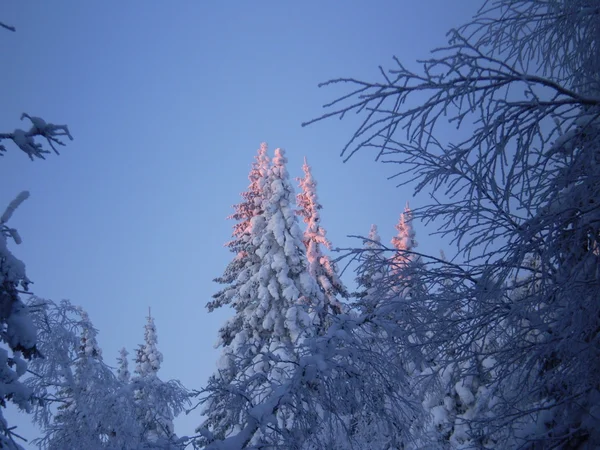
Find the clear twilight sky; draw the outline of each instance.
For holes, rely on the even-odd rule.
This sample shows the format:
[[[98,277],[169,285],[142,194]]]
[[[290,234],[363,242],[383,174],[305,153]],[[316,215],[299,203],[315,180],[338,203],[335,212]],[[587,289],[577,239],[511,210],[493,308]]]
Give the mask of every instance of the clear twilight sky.
[[[152,308],[164,361],[160,374],[162,379],[179,378],[187,388],[201,388],[214,369],[220,351],[214,349],[217,332],[229,312],[208,313],[204,306],[219,287],[211,280],[220,275],[232,256],[223,246],[231,234],[232,222],[225,219],[248,185],[247,174],[261,141],[287,150],[290,176],[301,176],[302,158],[306,156],[318,183],[318,196],[323,206],[322,223],[335,247],[361,245],[346,235],[368,233],[371,223],[377,223],[383,241],[388,244],[406,200],[416,207],[422,203],[409,189],[395,188],[396,182],[386,180],[394,168],[374,162],[374,156],[363,151],[344,164],[338,155],[356,127],[356,119],[324,121],[303,129],[300,124],[323,113],[321,106],[345,92],[336,88],[318,88],[317,83],[342,76],[378,81],[378,64],[391,69],[393,54],[409,65],[446,42],[446,31],[467,21],[484,2],[475,0],[363,1],[75,1],[4,1],[0,8],[0,21],[17,27],[16,34],[0,29],[2,63],[0,131],[30,127],[18,119],[23,111],[57,124],[68,124],[75,139],[59,155],[32,162],[9,142],[9,151],[0,160],[0,210],[22,190],[30,190],[31,196],[15,213],[10,224],[19,230],[24,243],[11,249],[26,265],[34,294],[55,300],[68,299],[86,309],[98,331],[105,361],[114,366],[119,349],[124,346],[132,353],[141,341],[148,307]],[[427,233],[431,230],[415,223],[420,251],[437,255],[441,248],[449,252],[448,243]],[[191,435],[201,420],[198,409],[175,422],[178,436]],[[28,416],[8,412],[9,422],[28,438],[36,437]],[[351,285],[352,273],[343,277]]]

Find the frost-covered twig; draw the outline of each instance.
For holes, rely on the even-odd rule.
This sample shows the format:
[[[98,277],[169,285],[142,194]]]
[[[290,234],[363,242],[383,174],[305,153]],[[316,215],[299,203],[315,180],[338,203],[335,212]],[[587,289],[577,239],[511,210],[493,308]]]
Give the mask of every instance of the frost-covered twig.
[[[45,149],[42,144],[35,141],[34,137],[42,137],[56,154],[59,154],[56,146],[64,146],[65,144],[60,137],[66,137],[70,140],[74,140],[68,129],[67,125],[56,125],[51,123],[47,123],[44,119],[23,113],[20,120],[26,118],[30,120],[32,124],[31,128],[27,131],[20,129],[16,129],[11,133],[0,133],[0,142],[3,140],[12,140],[14,144],[27,154],[32,161],[36,158],[45,159],[44,155],[50,153],[50,150]],[[0,143],[0,154],[6,151],[6,147]]]

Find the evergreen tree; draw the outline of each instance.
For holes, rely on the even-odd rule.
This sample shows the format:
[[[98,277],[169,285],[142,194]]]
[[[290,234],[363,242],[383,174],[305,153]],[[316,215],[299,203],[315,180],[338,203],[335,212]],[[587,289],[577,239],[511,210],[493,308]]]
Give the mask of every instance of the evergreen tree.
[[[382,245],[377,226],[372,223],[367,238],[363,242],[363,249],[358,255],[358,266],[356,270],[356,279],[357,289],[353,295],[356,299],[354,306],[357,310],[357,317],[373,317],[385,295],[384,282],[388,267],[388,262],[384,254],[385,249]],[[388,430],[382,424],[379,415],[372,410],[365,410],[360,403],[350,414],[348,420],[348,432],[349,442],[353,442],[359,448],[377,448],[383,446],[382,441],[386,440],[384,436]],[[357,332],[364,347],[374,354],[382,355],[382,344],[385,344],[386,333],[376,324],[365,321],[364,327]],[[370,400],[374,403],[379,403],[379,412],[383,409],[381,404],[385,396],[378,394]],[[365,365],[360,367],[359,371],[364,377],[373,369]],[[347,445],[340,448],[349,447]]]
[[[506,331],[497,326],[487,326],[482,332],[479,338],[467,344],[470,348],[469,358],[456,359],[456,347],[446,345],[444,334],[430,332],[426,335],[421,335],[421,342],[426,338],[440,343],[434,351],[423,351],[419,353],[420,359],[414,358],[416,363],[412,372],[413,390],[421,399],[426,419],[421,423],[413,424],[415,435],[419,437],[417,445],[409,448],[418,449],[433,441],[440,449],[487,448],[506,448],[507,436],[500,440],[496,429],[488,423],[493,417],[493,405],[498,402],[496,383],[498,377],[496,360],[492,354],[501,342],[500,338]],[[455,310],[457,303],[463,301],[468,294],[459,286],[449,280],[439,290],[431,295],[432,299],[431,315],[438,317],[447,317],[458,321],[462,312]],[[501,295],[501,291],[490,289],[488,296]],[[492,299],[481,296],[479,301],[486,302]],[[432,346],[422,346],[421,351]]]
[[[176,446],[177,438],[175,434],[173,421],[175,416],[181,412],[188,397],[187,392],[177,381],[163,382],[158,376],[163,357],[157,346],[158,340],[156,328],[153,317],[149,313],[145,327],[144,342],[137,351],[136,360],[136,376],[132,378],[131,383],[133,390],[137,415],[142,431],[142,441],[167,448]]]
[[[97,333],[92,324],[87,313],[82,308],[76,308],[80,318],[81,333],[77,350],[72,379],[73,383],[60,391],[64,403],[56,414],[54,423],[57,428],[49,448],[59,448],[72,440],[69,434],[73,431],[69,429],[74,422],[80,422],[78,433],[89,434],[87,442],[101,446],[101,427],[94,414],[90,413],[89,409],[93,408],[97,394],[102,387],[100,386],[101,374],[105,368],[102,364],[102,353],[95,338]]]
[[[357,305],[360,311],[365,314],[372,313],[376,307],[381,295],[378,290],[381,289],[381,282],[387,269],[387,265],[383,255],[384,249],[381,244],[381,239],[378,233],[377,225],[373,224],[370,229],[368,237],[364,242],[363,252],[360,256],[360,265],[357,269],[357,290],[354,295],[357,299]]]
[[[331,251],[331,244],[326,235],[326,231],[321,224],[320,211],[322,207],[318,200],[316,189],[317,184],[312,175],[311,169],[305,157],[303,167],[304,177],[299,179],[299,184],[301,191],[297,196],[297,201],[299,209],[297,212],[307,225],[303,238],[306,251],[309,272],[315,279],[324,294],[325,302],[321,321],[324,326],[327,314],[338,314],[342,312],[342,307],[339,297],[348,298],[348,292],[338,276],[336,264],[326,255],[322,254],[321,245]]]
[[[139,377],[153,376],[157,376],[163,357],[162,353],[157,348],[158,340],[154,320],[150,314],[147,317],[147,323],[145,326],[144,343],[139,346],[136,357],[136,368],[135,372]]]
[[[152,365],[140,364],[144,368],[150,367],[149,374],[143,377],[136,376],[129,382],[126,351],[122,350],[117,377],[102,360],[102,353],[96,339],[96,332],[86,312],[64,300],[58,305],[48,300],[33,298],[29,304],[35,324],[39,330],[39,348],[44,357],[33,360],[31,364],[32,376],[26,381],[39,401],[35,404],[34,421],[42,428],[42,437],[34,441],[40,448],[49,450],[76,449],[136,449],[157,448],[172,449],[179,448],[173,437],[167,438],[156,431],[166,409],[175,415],[181,411],[188,398],[187,391],[177,382],[171,381],[167,383],[160,381],[152,371]],[[141,414],[152,410],[151,420],[148,414]],[[145,362],[154,358],[144,358]]]
[[[264,349],[274,349],[281,348],[290,352],[302,337],[311,336],[314,330],[312,324],[318,320],[318,315],[309,318],[305,312],[307,304],[313,306],[317,311],[324,308],[324,300],[316,283],[307,271],[305,249],[293,206],[294,193],[286,167],[287,160],[282,149],[276,149],[272,164],[263,214],[252,219],[255,230],[254,240],[257,244],[257,254],[261,259],[261,264],[253,280],[258,282],[256,302],[250,303],[244,312],[253,330],[252,339]],[[265,331],[271,334],[265,341],[264,336]],[[260,332],[255,333],[257,325]]]
[[[421,260],[419,256],[413,253],[418,245],[416,239],[416,233],[413,226],[413,214],[407,201],[404,211],[400,215],[399,221],[395,227],[397,234],[392,238],[391,242],[396,251],[390,262],[390,284],[393,292],[403,298],[408,298],[425,295],[425,289],[422,282],[419,279]]]
[[[248,268],[256,263],[256,246],[251,242],[252,228],[252,218],[263,212],[264,192],[269,169],[269,159],[267,153],[267,143],[262,143],[258,151],[248,177],[250,181],[249,189],[241,194],[243,201],[234,206],[234,213],[227,218],[238,221],[233,227],[232,240],[225,245],[235,254],[234,259],[227,266],[222,276],[215,279],[215,281],[226,286],[222,290],[213,295],[213,300],[207,304],[208,311],[212,311],[225,305],[231,304],[237,311],[242,311],[246,306],[243,299],[239,296],[239,286],[244,283]],[[219,338],[224,345],[229,345],[241,327],[239,320],[240,316],[236,315],[220,329]]]
[[[29,316],[27,307],[22,302],[19,295],[21,291],[27,291],[30,281],[26,275],[24,263],[15,257],[8,247],[9,239],[17,244],[21,244],[21,239],[16,229],[10,228],[7,224],[16,208],[30,195],[26,190],[17,196],[8,206],[0,218],[0,339],[2,346],[0,350],[0,407],[4,408],[8,400],[25,412],[31,410],[31,393],[19,379],[28,370],[26,361],[37,354],[36,343],[36,330]],[[4,418],[0,408],[0,448],[17,449],[21,447],[14,440],[12,430]]]
[[[227,266],[222,276],[215,279],[219,284],[231,285],[243,269],[247,259],[252,256],[248,250],[249,239],[251,232],[251,219],[262,212],[262,208],[266,176],[269,170],[269,159],[267,153],[268,148],[266,143],[262,143],[252,164],[248,177],[250,183],[246,191],[240,194],[243,201],[233,206],[235,212],[226,218],[238,221],[233,227],[232,239],[225,244],[236,256]],[[210,311],[230,303],[235,295],[235,286],[227,286],[213,296],[213,300],[206,305]]]
[[[253,241],[252,219],[256,216],[264,213],[264,200],[270,169],[270,162],[267,152],[267,145],[263,142],[258,151],[248,177],[250,181],[249,189],[241,194],[243,201],[234,206],[234,213],[227,218],[239,221],[233,227],[232,240],[225,245],[235,254],[234,259],[229,263],[221,277],[215,279],[216,282],[227,285],[213,296],[213,300],[206,305],[210,312],[229,303],[236,312],[219,331],[218,345],[223,348],[223,355],[218,365],[217,373],[210,378],[208,390],[213,392],[206,401],[205,412],[207,418],[201,428],[203,432],[207,432],[209,428],[219,436],[224,436],[237,420],[238,412],[230,404],[230,397],[227,392],[217,390],[217,386],[227,386],[234,381],[238,372],[235,364],[231,361],[233,357],[231,348],[234,339],[244,328],[244,311],[253,295],[242,295],[240,288],[246,283],[259,266],[260,260],[256,254],[257,245]]]
[[[229,345],[223,345],[223,355],[219,364],[219,371],[210,378],[203,401],[207,418],[199,430],[204,436],[200,444],[222,439],[247,425],[248,417],[241,414],[248,404],[257,404],[266,399],[281,385],[298,363],[297,348],[306,337],[314,335],[324,301],[321,291],[307,270],[305,249],[293,205],[294,194],[285,165],[287,161],[283,150],[277,149],[267,178],[261,181],[265,188],[262,212],[251,219],[250,243],[256,248],[256,259],[251,259],[237,279],[237,296],[245,307],[236,311],[235,322],[241,324],[241,329]],[[257,445],[276,445],[279,438],[267,429],[256,429],[245,441]],[[284,430],[293,422],[294,408],[281,404],[274,418]],[[314,310],[312,317],[307,313],[309,304]]]
[[[130,374],[128,364],[128,358],[127,358],[129,354],[125,348],[120,349],[120,355],[117,359],[118,364],[117,371],[117,376],[120,382],[127,384],[130,380]]]
[[[405,269],[411,261],[418,260],[411,252],[419,245],[415,239],[416,234],[412,225],[413,215],[408,203],[407,203],[404,210],[401,214],[398,222],[395,227],[397,231],[397,235],[393,237],[391,243],[397,251],[392,260],[392,266],[393,272],[398,273]]]
[[[104,364],[101,351],[96,339],[97,333],[85,311],[64,301],[57,305],[50,301],[34,298],[29,305],[39,332],[39,346],[44,358],[32,360],[31,367],[33,376],[27,380],[37,398],[43,400],[35,406],[34,419],[43,429],[42,437],[36,440],[39,446],[46,449],[89,448],[105,448],[117,433],[119,442],[130,442],[130,432],[135,427],[130,414],[120,408],[116,408],[118,383],[109,367]]]
[[[390,261],[383,257],[384,247],[380,247],[375,226],[366,244],[369,248],[358,256],[371,262],[360,266],[360,279],[371,280],[364,292],[373,298],[371,310],[364,314],[344,313],[331,316],[331,323],[325,336],[313,332],[295,346],[294,351],[300,358],[283,371],[265,374],[264,369],[268,363],[273,367],[273,357],[269,352],[261,359],[255,359],[263,364],[228,383],[224,383],[225,368],[234,366],[242,358],[222,360],[221,370],[213,379],[206,391],[205,405],[219,406],[219,424],[230,424],[225,432],[218,432],[215,427],[200,430],[206,438],[199,443],[209,450],[229,448],[295,448],[307,450],[361,448],[386,449],[405,448],[406,433],[411,422],[421,422],[420,410],[416,409],[417,404],[407,390],[409,385],[403,365],[399,363],[393,333],[400,328],[392,310],[386,307],[391,303],[381,292]],[[267,389],[253,384],[257,379],[270,381]],[[384,312],[380,311],[380,300],[385,301]],[[208,415],[218,409],[206,407]],[[271,268],[262,268],[266,276]],[[295,413],[286,415],[291,408]],[[220,405],[215,402],[216,397],[221,401]]]

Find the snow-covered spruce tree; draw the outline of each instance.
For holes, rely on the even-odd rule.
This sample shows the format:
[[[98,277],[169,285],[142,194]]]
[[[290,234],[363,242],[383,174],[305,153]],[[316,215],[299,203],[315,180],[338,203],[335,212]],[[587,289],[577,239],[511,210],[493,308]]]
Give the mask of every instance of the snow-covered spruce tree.
[[[481,375],[494,380],[487,401],[478,406],[485,414],[475,414],[465,423],[469,438],[478,445],[494,440],[503,448],[594,448],[600,446],[600,315],[598,262],[600,182],[599,139],[600,95],[600,4],[589,0],[499,0],[487,2],[470,23],[450,33],[450,43],[423,63],[423,70],[414,73],[396,59],[396,67],[379,82],[364,82],[349,78],[331,81],[355,86],[355,90],[333,104],[337,109],[320,118],[347,114],[351,109],[368,114],[344,150],[348,158],[361,148],[376,148],[385,160],[400,165],[400,175],[433,198],[432,204],[413,211],[414,217],[437,224],[440,232],[458,247],[448,262],[434,257],[421,258],[420,275],[430,288],[424,297],[412,296],[413,307],[437,305],[434,310],[424,309],[422,317],[432,337],[423,344],[427,353],[445,366],[457,367],[459,380],[468,376],[473,369],[454,364],[486,356],[494,359],[493,368],[481,367]],[[482,350],[477,341],[491,333],[503,337],[495,345]],[[448,119],[469,133],[452,138],[444,125]],[[534,255],[540,266],[532,268],[525,261]],[[535,289],[526,290],[526,282],[535,283]],[[518,276],[529,271],[534,277]]]
[[[298,179],[300,192],[297,196],[298,209],[297,213],[307,225],[302,239],[305,245],[309,272],[315,279],[323,292],[325,300],[325,306],[322,311],[323,313],[320,319],[324,332],[327,321],[327,314],[338,314],[342,312],[341,298],[348,298],[348,293],[338,274],[336,264],[332,262],[329,256],[324,254],[321,245],[331,251],[331,244],[326,235],[326,231],[321,224],[320,211],[322,207],[318,200],[316,189],[317,184],[312,175],[312,171],[305,158],[303,166],[304,177]]]
[[[392,339],[399,329],[396,317],[387,309],[381,312],[375,300],[373,307],[333,315],[326,333],[305,338],[296,348],[298,362],[271,384],[269,394],[255,401],[248,400],[252,397],[251,378],[239,377],[227,385],[212,384],[213,392],[220,392],[225,404],[233,405],[221,417],[230,419],[234,416],[238,424],[219,436],[204,429],[204,435],[211,438],[206,443],[205,450],[233,450],[266,448],[264,444],[253,439],[256,434],[266,430],[278,434],[278,447],[303,450],[363,448],[384,449],[406,448],[407,444],[416,442],[415,437],[410,434],[410,424],[424,420],[419,405],[410,391],[411,386],[404,368],[398,361]],[[378,274],[380,270],[389,271],[383,252],[392,253],[391,249],[377,245],[378,239],[374,228],[367,249],[358,256],[359,267],[364,268],[364,279],[368,278],[367,271]],[[276,418],[286,407],[295,410],[294,420],[286,422]],[[374,283],[368,294],[383,300],[388,305],[392,302],[378,292],[379,283]],[[370,265],[363,264],[362,258],[374,262]],[[376,281],[379,275],[372,275]]]
[[[254,436],[264,430],[279,434],[280,440],[277,444],[279,448],[310,450],[324,449],[341,450],[352,448],[397,449],[414,440],[409,433],[409,424],[422,419],[418,406],[411,398],[405,370],[382,351],[376,351],[375,343],[390,349],[384,333],[372,333],[381,340],[375,342],[365,339],[365,330],[370,331],[372,326],[391,330],[398,327],[395,322],[369,315],[356,316],[352,314],[343,313],[332,317],[332,322],[325,335],[308,338],[298,347],[299,361],[273,387],[269,395],[257,402],[243,401],[235,411],[239,416],[241,425],[234,428],[226,438],[215,438],[203,448],[207,450],[233,450],[274,448],[275,445],[252,441]],[[248,382],[234,382],[226,389],[235,396],[245,398]],[[292,408],[296,414],[294,421],[284,423],[276,418],[285,408]]]
[[[28,289],[29,281],[25,272],[25,265],[11,253],[8,247],[9,238],[17,244],[21,242],[20,236],[15,229],[10,228],[7,224],[16,208],[28,197],[29,193],[25,191],[18,195],[9,205],[0,218],[0,341],[4,345],[0,349],[0,406],[4,408],[8,399],[22,410],[29,411],[31,407],[31,393],[19,379],[25,372],[27,367],[26,360],[37,354],[36,343],[36,331],[31,320],[28,316],[27,308],[20,299],[20,294]],[[12,449],[20,448],[14,440],[14,436],[0,409],[0,447]]]
[[[426,414],[424,422],[415,424],[416,432],[421,438],[413,448],[417,449],[433,442],[436,447],[442,449],[487,448],[505,448],[505,441],[494,432],[492,427],[487,427],[485,421],[493,417],[492,405],[498,400],[495,396],[495,383],[498,378],[496,368],[497,364],[493,355],[501,341],[502,326],[495,328],[483,327],[479,337],[464,344],[470,346],[468,353],[470,357],[457,358],[454,348],[445,348],[442,341],[444,336],[436,336],[431,332],[425,334],[429,340],[423,347],[427,350],[433,348],[433,343],[437,342],[441,350],[431,353],[424,353],[421,362],[412,373],[413,390],[422,400],[422,405]],[[462,313],[447,309],[448,305],[462,305],[465,294],[461,287],[448,281],[437,294],[446,300],[438,309],[435,304],[431,305],[432,315],[450,320],[460,320]],[[474,419],[479,421],[478,427],[471,427]],[[503,295],[500,291],[495,295]]]
[[[31,363],[31,375],[26,382],[35,399],[34,422],[41,427],[42,437],[33,442],[43,449],[145,449],[152,448],[177,449],[183,447],[173,440],[155,436],[156,426],[150,426],[148,416],[141,415],[139,411],[164,411],[168,409],[174,414],[182,410],[187,398],[187,393],[178,382],[163,383],[155,376],[135,377],[129,382],[126,352],[121,352],[118,377],[103,361],[101,351],[96,340],[96,332],[85,311],[64,300],[60,304],[34,297],[28,303],[34,322],[38,329],[38,347],[44,358],[36,358]]]
[[[213,300],[206,305],[210,312],[225,305],[231,305],[236,312],[219,331],[218,345],[222,347],[224,354],[218,371],[209,379],[209,384],[215,387],[219,385],[226,386],[233,382],[238,374],[237,366],[231,363],[232,340],[244,327],[245,315],[244,311],[250,301],[255,301],[255,295],[240,290],[260,267],[260,258],[256,255],[257,245],[253,240],[252,218],[264,212],[265,191],[270,169],[270,162],[267,152],[267,145],[263,142],[258,151],[248,177],[250,181],[249,189],[241,194],[243,201],[234,206],[234,214],[227,218],[239,221],[233,227],[232,240],[225,245],[236,255],[225,269],[224,274],[215,281],[226,286],[213,296]],[[207,398],[204,409],[205,421],[202,429],[221,430],[218,435],[223,436],[237,423],[236,408],[231,408],[229,395],[225,392],[220,393],[215,392]]]
[[[390,261],[391,269],[389,273],[392,278],[391,282],[392,290],[403,298],[406,297],[418,296],[422,299],[425,294],[425,287],[423,282],[419,277],[420,271],[418,267],[421,263],[419,255],[415,253],[418,246],[416,239],[416,233],[413,226],[413,214],[407,202],[404,210],[400,215],[399,221],[395,227],[397,234],[392,238],[391,242],[396,251]]]
[[[355,333],[359,336],[363,350],[367,350],[373,354],[383,357],[391,364],[395,365],[399,362],[394,358],[396,352],[388,351],[395,346],[390,344],[390,339],[384,328],[376,321],[372,321],[381,303],[389,294],[390,289],[384,282],[390,270],[386,248],[382,245],[377,226],[372,224],[367,239],[363,239],[363,252],[357,255],[359,264],[356,270],[356,291],[352,294],[356,301],[353,305],[358,315],[358,321],[364,321]],[[380,403],[378,408],[363,408],[361,404],[349,415],[348,426],[349,439],[344,442],[353,444],[357,448],[380,448],[394,440],[394,433],[385,423],[381,415],[381,411],[385,410],[385,392],[376,389],[370,400],[375,404]],[[367,378],[373,368],[366,366],[357,368],[361,375]],[[404,443],[402,439],[396,440],[397,444]]]
[[[283,150],[277,149],[269,172],[261,182],[265,186],[262,212],[251,219],[249,243],[255,248],[256,258],[250,259],[236,281],[238,302],[243,308],[236,308],[236,322],[242,326],[229,344],[221,343],[223,351],[218,370],[210,379],[202,400],[206,419],[198,430],[203,436],[198,442],[199,446],[224,439],[242,429],[247,429],[252,418],[243,412],[262,402],[281,389],[298,365],[299,357],[297,349],[306,338],[315,334],[320,310],[323,306],[323,296],[313,277],[307,272],[305,249],[293,205],[294,193],[286,168],[286,160]],[[284,441],[297,415],[303,414],[301,403],[293,406],[283,403],[278,405],[276,413],[269,413],[276,425],[274,430],[260,426],[243,438],[245,446],[275,446]],[[309,306],[315,313],[309,315]]]
[[[405,374],[406,387],[401,384],[396,385],[397,395],[403,395],[412,402],[420,403],[425,389],[420,382],[421,374],[429,365],[421,344],[425,337],[421,308],[415,308],[411,301],[412,296],[418,295],[422,296],[426,291],[426,287],[418,275],[416,268],[420,263],[419,255],[415,253],[416,243],[411,211],[407,205],[396,226],[397,234],[391,239],[392,249],[382,245],[377,228],[373,225],[362,249],[352,251],[358,259],[356,305],[366,321],[360,330],[364,343],[370,346],[371,350],[397,370],[399,366]],[[379,448],[393,442],[405,449],[420,448],[422,441],[420,437],[424,417],[418,414],[414,414],[402,424],[408,429],[401,433],[388,426],[384,426],[385,420],[376,411],[366,414],[359,410],[357,416],[354,420],[357,438],[362,439],[362,445],[371,448]],[[381,403],[385,405],[389,387],[379,391],[377,395]],[[388,439],[382,439],[373,431],[375,423],[379,425],[379,434],[383,433]],[[363,371],[368,374],[372,369],[366,366]]]
[[[244,299],[238,295],[239,291],[239,284],[244,282],[248,267],[252,267],[257,261],[256,248],[251,239],[251,222],[252,218],[263,212],[264,192],[270,164],[267,152],[267,143],[261,143],[248,177],[250,181],[247,191],[241,194],[243,201],[234,206],[234,213],[227,218],[238,221],[233,227],[232,240],[225,245],[235,254],[234,259],[227,266],[222,276],[213,280],[225,286],[222,290],[213,295],[213,300],[208,303],[207,307],[210,312],[225,305],[232,305],[236,311],[242,311],[245,307]],[[219,342],[225,345],[229,345],[241,327],[239,320],[241,316],[237,314],[222,327],[219,333]]]
[[[147,317],[147,322],[144,328],[144,344],[140,344],[136,352],[136,367],[135,372],[139,377],[156,376],[163,360],[163,355],[157,348],[158,340],[154,320],[150,314]]]
[[[210,449],[253,449],[262,448],[260,443],[254,443],[250,437],[266,428],[277,432],[281,438],[279,445],[284,448],[311,450],[327,448],[339,450],[351,448],[400,448],[416,441],[409,433],[409,424],[422,418],[416,401],[410,393],[406,371],[397,358],[393,339],[398,328],[397,318],[387,310],[375,315],[378,298],[390,302],[385,296],[390,290],[379,293],[380,284],[369,282],[368,295],[372,296],[374,304],[368,308],[358,307],[358,314],[353,311],[331,316],[331,323],[325,334],[307,338],[297,349],[300,356],[298,363],[275,386],[271,394],[255,403],[238,402],[239,408],[234,409],[242,424],[225,438],[217,438],[206,447]],[[384,252],[389,255],[393,251],[380,245],[375,226],[360,257],[358,266],[364,269],[362,279],[379,280],[389,269]],[[293,407],[299,412],[292,423],[283,424],[275,419],[281,407]],[[248,384],[235,382],[227,390],[243,397]]]
[[[158,376],[163,357],[157,346],[158,340],[154,320],[149,313],[145,327],[144,342],[137,351],[135,376],[131,380],[131,386],[133,390],[136,415],[142,431],[141,441],[147,445],[162,448],[180,448],[179,441],[174,430],[173,419],[181,412],[189,401],[189,395],[179,382],[175,381],[163,382]]]
[[[416,238],[416,234],[413,224],[413,214],[407,202],[404,210],[400,215],[399,221],[395,227],[397,234],[392,238],[391,242],[395,252],[389,261],[390,269],[387,273],[389,279],[381,278],[381,283],[388,286],[402,304],[401,308],[405,313],[399,315],[399,325],[413,332],[409,340],[415,351],[417,350],[430,332],[423,326],[435,305],[427,300],[427,279],[422,277],[423,270],[421,258],[416,249],[418,245]],[[422,355],[416,360],[406,360],[409,372],[423,370],[425,361],[429,359],[426,355]],[[420,302],[415,304],[410,300],[414,297],[419,298]],[[423,353],[419,350],[419,354]]]
[[[384,271],[388,269],[383,263],[385,259],[384,254],[384,249],[381,245],[381,239],[378,232],[377,226],[372,224],[367,239],[363,241],[364,251],[361,263],[357,271],[356,284],[357,282],[357,289],[353,296],[356,298],[356,305],[361,313],[366,314],[372,313],[376,307],[380,296],[377,290],[381,288],[379,281],[384,277]]]
[[[38,332],[38,348],[45,358],[36,358],[30,363],[31,375],[26,382],[33,392],[35,400],[34,421],[42,429],[42,437],[34,441],[41,449],[105,448],[136,448],[137,430],[131,406],[120,398],[120,384],[109,367],[104,364],[96,338],[96,332],[85,311],[64,300],[59,304],[33,297],[28,303]]]
[[[128,357],[129,353],[124,346],[120,351],[119,356],[117,359],[118,366],[117,367],[117,376],[118,380],[124,384],[130,383],[131,375],[129,369],[129,364]]]
[[[418,244],[415,238],[416,234],[412,225],[413,215],[411,210],[407,202],[404,210],[400,215],[399,221],[395,227],[397,234],[392,239],[391,243],[397,251],[392,260],[393,271],[396,273],[400,273],[411,261],[415,261],[417,258],[414,254],[410,254],[417,248]]]

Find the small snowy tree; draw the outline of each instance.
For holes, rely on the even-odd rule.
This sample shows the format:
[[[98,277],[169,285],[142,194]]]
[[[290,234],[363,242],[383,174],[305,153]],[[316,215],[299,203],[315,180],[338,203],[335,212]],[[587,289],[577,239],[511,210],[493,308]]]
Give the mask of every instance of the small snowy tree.
[[[156,376],[160,368],[163,358],[162,354],[157,348],[158,340],[154,320],[150,314],[147,317],[147,324],[145,325],[144,342],[137,351],[136,358],[136,368],[135,372],[139,377],[152,376]]]
[[[321,246],[331,251],[331,244],[326,235],[326,231],[321,224],[320,211],[322,207],[318,200],[316,189],[317,184],[312,175],[311,169],[305,157],[303,167],[304,177],[298,179],[301,192],[296,196],[299,209],[297,213],[307,225],[303,238],[307,257],[309,274],[314,277],[324,294],[325,304],[322,315],[320,319],[324,326],[327,319],[327,314],[338,314],[342,312],[340,298],[348,298],[348,293],[338,275],[336,265],[328,255],[323,254]]]
[[[482,326],[480,336],[475,340],[463,342],[468,350],[444,345],[444,339],[453,332],[442,335],[429,331],[423,335],[428,339],[420,349],[424,349],[420,363],[412,373],[413,390],[421,399],[425,414],[425,421],[414,425],[420,438],[415,449],[433,443],[439,448],[457,449],[470,448],[502,448],[507,436],[500,436],[493,425],[494,419],[493,404],[498,401],[496,387],[499,378],[494,354],[502,342],[501,338],[506,331],[499,327]],[[433,297],[430,307],[432,317],[443,317],[447,320],[460,320],[463,312],[455,306],[463,304],[467,292],[449,280]],[[470,356],[456,358],[459,352]],[[490,296],[503,294],[493,291]],[[434,301],[442,299],[438,304]],[[424,342],[423,336],[419,344]],[[435,348],[433,342],[438,343]]]
[[[415,235],[411,222],[410,212],[408,205],[396,228],[398,233],[392,240],[393,248],[382,246],[377,227],[373,224],[367,238],[363,238],[363,249],[350,250],[358,263],[356,270],[357,291],[354,295],[357,299],[355,306],[364,318],[364,324],[359,328],[365,346],[379,358],[388,362],[389,367],[402,373],[402,383],[393,383],[395,395],[402,396],[413,404],[421,403],[423,387],[418,383],[421,372],[428,366],[421,345],[425,332],[420,315],[420,309],[413,306],[410,300],[416,291],[423,295],[425,288],[416,276],[414,266],[419,264],[418,255],[413,251],[416,246]],[[353,419],[356,438],[361,440],[363,446],[371,448],[384,448],[392,442],[404,449],[421,448],[421,425],[428,414],[415,412],[403,424],[404,430],[400,431],[389,424],[376,410],[366,413],[360,409]],[[384,406],[392,386],[382,387],[376,395]],[[387,438],[383,439],[372,431],[376,425]],[[363,370],[366,377],[373,369],[367,366]]]
[[[157,346],[158,340],[154,320],[149,313],[145,327],[144,342],[137,351],[136,360],[136,375],[131,380],[131,386],[133,390],[137,419],[141,427],[142,432],[141,441],[151,446],[156,446],[160,448],[179,448],[178,439],[175,434],[173,421],[176,416],[183,411],[184,407],[189,401],[189,396],[187,392],[178,381],[163,382],[158,376],[163,357]]]
[[[182,447],[173,437],[167,438],[156,431],[156,423],[161,423],[166,411],[174,415],[181,412],[188,399],[187,391],[177,382],[163,382],[152,372],[143,377],[136,376],[128,382],[126,352],[122,351],[118,376],[102,361],[102,353],[95,338],[97,333],[85,311],[64,300],[60,304],[34,297],[28,303],[35,323],[39,331],[39,348],[44,357],[31,361],[31,375],[26,382],[36,400],[33,418],[42,430],[42,437],[34,441],[41,449],[56,450],[73,448],[108,449],[122,448],[133,449],[161,448],[166,449],[178,449]],[[140,410],[162,412],[151,416],[140,414]]]
[[[35,359],[30,363],[32,376],[26,380],[37,400],[34,411],[34,421],[42,428],[42,437],[35,441],[40,448],[49,449],[80,448],[116,448],[111,445],[123,445],[129,448],[135,448],[137,426],[130,407],[119,391],[120,384],[109,367],[104,364],[101,351],[96,340],[96,333],[86,312],[64,300],[59,304],[33,297],[29,304],[38,331],[38,346],[44,357]]]
[[[122,348],[117,359],[118,364],[117,371],[117,376],[120,382],[126,384],[130,381],[131,375],[129,371],[128,360],[128,356],[129,354],[125,348]]]
[[[383,263],[385,259],[384,254],[384,249],[381,245],[381,239],[378,232],[377,226],[372,224],[367,239],[363,240],[364,246],[364,251],[361,257],[361,261],[360,265],[357,269],[357,290],[354,295],[356,298],[356,305],[362,313],[368,314],[373,312],[382,296],[378,291],[382,286],[381,281],[387,268]]]

